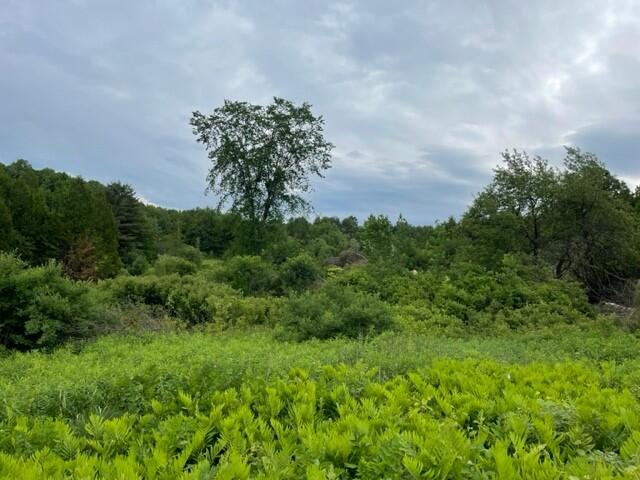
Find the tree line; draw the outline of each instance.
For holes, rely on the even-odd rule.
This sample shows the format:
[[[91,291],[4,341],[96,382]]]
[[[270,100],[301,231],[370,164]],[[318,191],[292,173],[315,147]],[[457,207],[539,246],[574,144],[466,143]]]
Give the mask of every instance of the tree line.
[[[276,266],[303,252],[320,262],[347,249],[359,250],[373,262],[397,264],[409,269],[443,267],[461,261],[476,263],[488,269],[497,268],[505,254],[518,254],[526,261],[547,267],[558,278],[577,279],[584,284],[591,299],[617,298],[626,291],[624,287],[640,276],[640,188],[633,191],[613,174],[593,155],[571,147],[568,151],[563,168],[553,168],[546,160],[515,151],[503,153],[503,164],[496,169],[493,181],[482,191],[462,217],[427,226],[411,226],[401,215],[395,222],[384,216],[372,215],[361,224],[353,216],[342,219],[332,217],[275,219],[265,224],[263,237],[256,239],[251,221],[234,212],[222,213],[217,209],[203,208],[180,211],[145,205],[138,200],[133,187],[119,183],[104,185],[47,169],[35,170],[24,159],[6,166],[0,164],[0,249],[15,252],[30,265],[40,265],[54,258],[62,263],[66,274],[74,279],[89,280],[112,277],[124,270],[141,274],[161,253],[186,257],[192,250],[217,258],[246,254],[259,254]]]
[[[106,185],[46,169],[34,170],[26,160],[0,166],[0,250],[13,251],[31,266],[53,259],[63,263],[65,274],[74,279],[91,280],[112,277],[122,272],[142,274],[159,255],[193,258],[203,253],[210,256],[259,255],[276,266],[301,253],[321,262],[348,249],[363,252],[371,261],[415,269],[429,269],[466,261],[490,270],[499,267],[505,255],[518,255],[524,261],[551,271],[555,277],[581,281],[591,301],[621,297],[640,274],[640,187],[633,191],[594,155],[573,147],[567,148],[563,166],[558,169],[541,157],[514,150],[505,152],[490,184],[482,190],[462,217],[428,226],[411,226],[401,215],[395,222],[384,216],[370,215],[361,226],[355,216],[345,218],[321,217],[309,222],[310,207],[303,194],[311,189],[310,178],[330,168],[333,145],[324,139],[324,118],[313,114],[310,106],[277,98],[268,106],[228,101],[208,115],[195,111],[190,122],[197,141],[204,146],[211,163],[207,184],[218,200],[218,207],[177,211],[142,204],[131,186],[117,182]]]

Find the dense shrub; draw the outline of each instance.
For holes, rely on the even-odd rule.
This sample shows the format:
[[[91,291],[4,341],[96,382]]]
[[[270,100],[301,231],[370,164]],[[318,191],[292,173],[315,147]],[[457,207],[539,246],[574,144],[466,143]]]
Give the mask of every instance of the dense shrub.
[[[299,340],[305,340],[311,338],[325,339],[343,336],[353,338],[365,335],[378,333],[391,327],[392,323],[391,308],[374,296],[353,290],[352,288],[330,285],[320,290],[299,295],[290,298],[283,313],[282,324],[284,331],[284,335]]]
[[[30,268],[14,255],[0,253],[0,343],[6,347],[24,350],[34,348],[47,348],[55,346],[73,336],[84,336],[89,333],[95,313],[94,305],[88,294],[88,287],[84,284],[75,282],[63,277],[62,268],[58,263],[51,262],[43,266]]]
[[[322,272],[317,262],[307,254],[302,254],[286,260],[280,269],[280,279],[282,286],[286,289],[296,291],[302,291],[317,283],[322,278]]]
[[[149,305],[164,305],[172,288],[180,279],[178,274],[164,276],[148,275],[136,277],[132,276],[120,276],[113,279],[100,283],[100,289],[105,292],[110,300],[116,303],[141,303]]]
[[[286,234],[286,228],[282,226],[276,228],[268,234],[265,241],[265,245],[262,251],[261,256],[270,262],[276,265],[280,265],[289,258],[296,256],[302,251],[302,241]]]
[[[211,282],[200,276],[179,276],[174,274],[166,276],[147,275],[138,277],[124,276],[102,283],[100,288],[106,296],[106,301],[118,305],[137,304],[161,307],[168,314],[179,319],[189,325],[211,323],[214,328],[224,329],[232,327],[274,323],[281,300],[276,298],[268,298],[245,297],[228,285]]]
[[[271,265],[260,257],[256,256],[237,256],[228,260],[220,274],[221,279],[227,282],[234,288],[246,295],[253,295],[269,293],[273,290],[277,282],[277,277]]]
[[[224,296],[211,295],[207,299],[207,306],[210,317],[210,325],[205,326],[217,330],[222,330],[235,327],[245,327],[261,325],[266,325],[272,327],[279,321],[282,316],[283,304],[285,299],[273,297],[258,297]]]
[[[148,271],[150,267],[150,263],[145,256],[140,254],[135,254],[127,269],[130,274],[135,275],[141,275]]]
[[[451,326],[455,332],[461,323],[468,331],[483,331],[488,332],[533,327],[558,323],[574,323],[593,318],[594,312],[582,287],[577,283],[552,278],[549,273],[537,267],[524,265],[515,257],[506,256],[501,267],[491,272],[480,266],[469,263],[455,263],[445,270],[432,270],[424,272],[412,272],[389,265],[373,264],[340,272],[330,281],[339,285],[348,286],[365,293],[376,295],[385,302],[398,306],[398,314],[405,317],[403,323],[424,320],[428,325],[435,319],[442,329],[444,319],[453,319]]]
[[[186,259],[193,263],[197,266],[200,266],[202,262],[202,252],[197,248],[193,246],[189,245],[183,244],[175,251],[175,256]]]
[[[434,306],[429,301],[415,301],[410,303],[397,305],[393,306],[394,320],[403,331],[415,333],[427,333],[431,335],[445,335],[453,337],[463,337],[470,332],[468,328],[461,319],[453,315],[449,314]],[[497,333],[499,326],[495,324],[491,330]]]
[[[207,305],[207,297],[211,295],[222,286],[209,283],[198,277],[172,274],[163,276],[151,275],[137,277],[123,276],[102,284],[102,289],[107,292],[109,298],[112,302],[121,304],[134,303],[163,307],[168,312],[191,324],[209,321],[210,317]]]
[[[184,258],[167,255],[161,255],[155,263],[153,269],[155,274],[160,275],[167,275],[172,274],[185,275],[194,274],[197,270],[197,265],[191,261]]]

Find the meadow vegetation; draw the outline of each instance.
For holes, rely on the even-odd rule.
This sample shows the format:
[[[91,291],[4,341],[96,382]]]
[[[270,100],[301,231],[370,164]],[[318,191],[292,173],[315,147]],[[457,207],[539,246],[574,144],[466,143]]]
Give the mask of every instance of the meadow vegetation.
[[[640,191],[633,192],[592,155],[569,148],[564,169],[551,168],[544,160],[508,151],[493,180],[461,218],[423,227],[372,215],[361,224],[356,219],[285,217],[279,209],[299,204],[265,202],[283,189],[267,182],[264,193],[238,203],[226,213],[211,209],[176,211],[140,204],[131,187],[117,183],[106,186],[48,170],[36,170],[21,160],[0,170],[0,478],[221,478],[558,479],[640,478],[640,286]],[[277,101],[265,115],[277,123],[287,111],[300,120],[310,113]],[[200,116],[197,125],[211,149],[217,144],[207,136],[221,118]],[[323,144],[314,168],[322,171],[331,144]],[[227,105],[223,114],[247,114],[246,105]],[[213,159],[225,163],[227,151],[216,150]]]

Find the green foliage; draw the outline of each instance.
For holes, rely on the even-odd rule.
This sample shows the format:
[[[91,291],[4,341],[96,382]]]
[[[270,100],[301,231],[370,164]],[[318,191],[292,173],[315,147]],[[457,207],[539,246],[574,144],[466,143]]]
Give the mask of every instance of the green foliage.
[[[134,255],[128,268],[128,272],[133,275],[139,275],[143,274],[148,271],[151,265],[145,256],[140,254]]]
[[[5,251],[9,249],[13,244],[14,238],[13,225],[10,211],[0,195],[0,251]]]
[[[202,252],[197,248],[193,246],[184,244],[178,247],[175,252],[175,256],[180,257],[189,261],[199,267],[202,263]]]
[[[525,251],[537,259],[541,250],[545,248],[548,241],[549,230],[548,221],[555,185],[557,181],[557,174],[549,165],[547,161],[538,156],[530,158],[526,152],[503,152],[502,157],[505,165],[495,170],[495,177],[489,188],[490,194],[497,200],[499,211],[509,214],[516,220],[518,233],[525,242]]]
[[[154,273],[158,275],[170,275],[172,274],[185,275],[194,274],[197,270],[197,265],[188,259],[169,255],[162,255],[154,262],[153,269]]]
[[[626,184],[614,177],[593,154],[585,153],[575,148],[569,148],[565,159],[566,171],[561,180],[554,209],[558,231],[557,240],[554,246],[556,274],[570,273],[585,284],[591,299],[597,300],[619,293],[626,279],[640,277],[640,252],[637,247],[640,243],[640,220],[633,215],[630,201],[631,194]]]
[[[301,242],[295,238],[287,234],[285,229],[278,228],[278,232],[273,232],[267,236],[266,245],[262,252],[262,257],[269,261],[275,265],[280,265],[290,258],[301,254],[301,251],[303,247]]]
[[[118,250],[120,257],[129,266],[141,255],[149,259],[154,257],[156,248],[154,234],[151,224],[145,213],[143,205],[138,199],[132,186],[116,182],[106,186],[106,196],[115,218],[118,231]]]
[[[640,447],[640,403],[634,389],[637,382],[638,360],[627,360],[626,364],[576,362],[517,364],[477,358],[429,360],[416,357],[443,343],[440,339],[419,352],[414,348],[422,343],[390,338],[370,345],[343,341],[286,345],[278,349],[265,337],[243,339],[190,335],[135,339],[108,338],[78,354],[64,350],[50,356],[38,354],[0,359],[0,386],[6,406],[0,421],[0,476],[8,478],[78,477],[137,478],[344,478],[428,478],[453,479],[476,478],[637,478]],[[362,359],[395,366],[395,374],[355,361]],[[469,356],[468,345],[450,344],[460,357]],[[519,345],[527,345],[537,339],[527,338]],[[583,338],[575,331],[572,343]]]
[[[636,327],[640,325],[640,281],[637,280],[633,297],[633,311],[631,315],[632,321]]]
[[[386,216],[382,215],[376,216],[370,215],[364,223],[361,235],[363,250],[367,256],[374,258],[386,258],[390,257],[393,251],[393,239],[392,224]]]
[[[286,336],[299,340],[306,340],[310,338],[326,339],[341,336],[353,338],[378,333],[392,327],[391,311],[389,307],[374,296],[356,291],[348,287],[340,287],[336,285],[328,285],[322,289],[292,297],[289,300],[281,322]]]
[[[524,253],[531,256],[534,262],[545,264],[553,269],[556,277],[577,279],[585,285],[590,299],[594,301],[614,297],[620,293],[626,281],[640,276],[640,253],[639,246],[640,218],[633,213],[634,197],[624,183],[613,176],[595,156],[572,147],[567,149],[564,170],[557,171],[549,167],[547,162],[539,157],[530,158],[525,152],[503,153],[504,166],[496,169],[494,180],[477,198],[462,220],[459,231],[469,242],[461,248],[460,254],[470,260],[490,268],[506,253]]]
[[[307,254],[302,254],[297,256],[287,259],[279,269],[281,283],[286,290],[290,290],[298,292],[306,289],[318,283],[322,277],[322,272],[316,260]]]
[[[96,309],[88,297],[88,288],[84,285],[63,278],[61,265],[52,262],[40,267],[30,268],[14,255],[0,253],[0,343],[5,347],[18,349],[49,348],[59,344],[71,337],[88,336]]]
[[[50,170],[34,170],[25,160],[20,160],[6,167],[0,164],[0,201],[7,209],[0,208],[0,222],[9,225],[6,215],[6,210],[10,213],[13,232],[11,245],[24,260],[33,265],[43,264],[52,259],[65,262],[67,273],[77,278],[87,278],[85,274],[89,270],[100,279],[118,274],[121,264],[118,254],[118,244],[116,224],[103,187],[95,182],[89,182]],[[80,272],[75,268],[79,265],[83,266]],[[84,255],[79,253],[84,250]]]
[[[594,313],[582,288],[578,284],[552,278],[549,273],[539,267],[524,264],[515,256],[505,256],[499,269],[488,270],[471,263],[456,263],[443,270],[433,270],[425,272],[409,272],[392,264],[377,263],[344,271],[334,275],[331,281],[341,285],[351,286],[359,291],[375,295],[387,303],[393,305],[398,321],[406,327],[459,334],[463,331],[493,333],[501,330],[534,328],[543,325],[584,322],[592,320]]]
[[[222,280],[226,281],[235,289],[240,291],[246,295],[255,295],[264,294],[273,291],[277,282],[276,274],[271,265],[258,256],[236,256],[225,262],[224,268],[220,275]]]
[[[322,176],[322,171],[330,167],[330,155],[333,145],[324,140],[324,120],[312,114],[310,104],[304,103],[299,106],[281,98],[274,98],[273,103],[265,107],[244,102],[226,101],[210,115],[194,112],[190,122],[198,142],[204,145],[212,162],[208,177],[209,188],[220,198],[220,207],[229,201],[233,210],[254,224],[280,219],[288,212],[297,212],[306,207],[307,203],[299,194],[310,190],[309,176],[314,175]]]
[[[279,310],[280,300],[272,298],[262,298],[244,297],[229,286],[208,281],[201,276],[171,274],[162,276],[148,275],[135,277],[131,276],[121,276],[101,284],[100,289],[107,296],[107,301],[118,305],[141,304],[164,309],[166,313],[192,326],[206,324],[213,329],[224,329],[232,327],[244,327],[252,325],[273,324]]]
[[[235,216],[224,214],[212,209],[204,209],[199,208],[185,211],[179,213],[182,227],[184,242],[199,249],[209,255],[216,257],[222,257],[232,246],[236,237],[238,220]]]
[[[303,108],[279,100],[267,108],[229,102],[210,117],[194,114],[194,126],[211,151],[217,188],[240,185],[216,175],[256,173],[240,197],[228,197],[240,215],[227,215],[207,208],[181,212],[140,205],[131,187],[117,184],[106,186],[46,170],[35,171],[24,160],[0,169],[0,249],[15,248],[25,261],[12,254],[0,254],[0,477],[5,478],[570,478],[640,478],[640,340],[617,328],[622,321],[596,315],[589,301],[609,296],[638,276],[639,190],[633,194],[592,155],[568,148],[564,171],[555,171],[542,159],[517,152],[507,153],[490,186],[482,192],[460,222],[452,220],[429,227],[410,226],[402,216],[393,224],[384,216],[370,216],[361,229],[354,217],[281,220],[282,214],[300,204],[298,195],[276,198],[298,181],[306,185],[309,169],[286,177],[293,143],[289,127],[313,122],[320,139],[322,122]],[[269,120],[251,133],[260,145],[245,148],[234,135],[220,142],[213,130],[234,113]],[[360,244],[372,261],[365,266],[319,268],[321,261]],[[99,332],[124,331],[92,342],[72,343],[52,353],[5,351],[52,348],[69,339]],[[329,145],[323,151],[295,151],[303,167],[311,154],[318,174]],[[284,147],[262,142],[265,124]],[[119,272],[123,260],[130,274],[94,282]],[[640,311],[640,286],[631,323]],[[160,255],[150,271],[148,262]]]

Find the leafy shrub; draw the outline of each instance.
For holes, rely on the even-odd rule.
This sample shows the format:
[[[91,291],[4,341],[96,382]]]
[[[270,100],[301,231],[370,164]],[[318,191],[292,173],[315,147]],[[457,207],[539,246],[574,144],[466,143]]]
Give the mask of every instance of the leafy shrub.
[[[411,303],[398,305],[393,308],[395,321],[405,332],[418,333],[427,333],[431,335],[445,335],[455,337],[463,337],[469,332],[462,321],[457,317],[443,312],[429,302],[425,301],[415,301]],[[498,326],[494,324],[492,330],[497,333]]]
[[[126,303],[110,304],[102,303],[97,317],[101,320],[96,325],[96,335],[103,335],[122,333],[145,334],[152,332],[174,332],[182,330],[186,327],[186,322],[170,314],[167,309],[162,306],[139,303]]]
[[[183,258],[193,263],[197,266],[200,266],[202,263],[202,252],[197,248],[191,245],[183,244],[176,250],[175,255],[177,257]]]
[[[106,295],[108,301],[117,305],[139,304],[162,308],[166,313],[192,325],[212,323],[215,328],[222,329],[233,327],[273,323],[281,303],[280,299],[267,297],[263,298],[245,297],[228,285],[210,282],[199,276],[179,276],[174,274],[166,276],[147,275],[138,277],[124,276],[102,283],[101,288]]]
[[[150,267],[150,263],[144,255],[140,254],[136,254],[128,267],[128,272],[133,275],[141,275],[148,271]]]
[[[286,260],[299,254],[301,250],[301,242],[290,236],[284,235],[273,239],[268,239],[267,244],[262,253],[262,256],[274,264],[279,265],[286,261]]]
[[[286,260],[280,269],[280,280],[284,288],[298,292],[306,289],[318,282],[322,276],[322,272],[319,266],[315,260],[307,254],[302,254]]]
[[[89,333],[95,313],[95,307],[88,294],[88,286],[63,278],[61,265],[51,262],[43,266],[30,268],[14,255],[0,253],[0,343],[6,347],[25,350],[35,348],[49,348],[59,344],[72,336],[83,336]]]
[[[210,320],[207,298],[214,293],[219,293],[220,289],[232,290],[220,285],[207,282],[202,278],[186,275],[171,274],[163,276],[151,275],[137,277],[127,276],[122,276],[102,284],[102,288],[106,291],[112,302],[122,304],[132,303],[163,307],[166,311],[190,324],[202,323]]]
[[[640,325],[640,281],[637,281],[633,301],[633,310],[631,316],[631,322],[633,327],[632,330],[637,330]]]
[[[173,287],[180,279],[178,274],[164,276],[148,275],[136,277],[132,276],[120,276],[110,280],[100,283],[101,290],[105,292],[110,300],[116,303],[140,303],[150,305],[165,305],[170,292]]]
[[[309,253],[315,258],[321,261],[325,260],[325,259],[335,255],[340,251],[330,245],[322,238],[314,238],[309,241],[304,250]]]
[[[271,297],[251,297],[210,295],[207,299],[207,306],[210,317],[211,327],[216,330],[222,330],[237,327],[244,327],[260,325],[265,325],[273,327],[282,315],[283,304],[285,300],[281,298]]]
[[[374,296],[359,292],[347,287],[341,287],[330,285],[318,291],[304,293],[290,298],[283,314],[282,324],[285,334],[297,340],[305,340],[311,338],[327,339],[341,336],[353,338],[369,334],[378,333],[392,327],[392,319],[390,307]]]
[[[330,281],[335,284],[349,286],[359,291],[378,296],[385,302],[405,309],[411,305],[417,305],[419,313],[411,312],[406,319],[410,323],[421,317],[430,324],[432,318],[439,318],[438,323],[441,327],[444,319],[457,319],[469,331],[498,332],[506,328],[517,329],[534,327],[556,323],[575,323],[594,318],[594,312],[582,287],[574,282],[554,279],[542,269],[521,264],[515,257],[506,256],[501,267],[492,272],[472,263],[457,263],[444,270],[433,270],[425,272],[411,272],[389,265],[373,264],[337,273]]]
[[[276,284],[277,278],[272,266],[261,258],[257,256],[237,256],[228,260],[220,273],[221,279],[227,282],[234,288],[246,295],[264,294],[272,291]]]
[[[160,275],[171,275],[169,274],[187,275],[194,274],[197,270],[197,265],[191,261],[184,258],[167,255],[161,255],[155,263],[153,269],[155,274]]]

